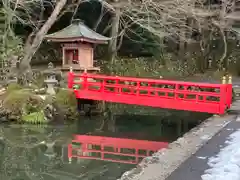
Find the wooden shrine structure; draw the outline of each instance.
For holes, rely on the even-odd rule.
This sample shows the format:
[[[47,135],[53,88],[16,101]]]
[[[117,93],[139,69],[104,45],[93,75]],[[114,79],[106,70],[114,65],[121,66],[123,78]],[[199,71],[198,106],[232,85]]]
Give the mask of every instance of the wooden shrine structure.
[[[49,41],[62,43],[61,44],[62,48],[62,65],[61,70],[64,71],[69,71],[70,67],[74,70],[72,71],[80,72],[84,72],[82,71],[87,70],[89,72],[96,72],[100,71],[100,67],[94,67],[94,50],[93,45],[96,44],[107,44],[110,39],[110,38],[101,35],[91,29],[85,25],[82,21],[77,19],[78,20],[74,20],[72,24],[61,30],[51,34],[45,35],[45,39]]]

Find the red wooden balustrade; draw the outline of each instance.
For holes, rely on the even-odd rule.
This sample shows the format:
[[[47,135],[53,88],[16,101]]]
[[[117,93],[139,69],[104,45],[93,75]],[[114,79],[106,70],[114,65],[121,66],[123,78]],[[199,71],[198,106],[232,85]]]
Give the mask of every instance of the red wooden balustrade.
[[[72,89],[73,88],[77,98],[89,99],[96,100],[139,105],[163,108],[172,109],[194,111],[218,114],[224,114],[227,109],[230,108],[232,101],[232,84],[215,84],[205,83],[187,82],[151,79],[128,77],[108,76],[104,75],[84,73],[82,74],[76,74],[72,72],[69,72],[68,77],[68,87]]]
[[[160,142],[141,140],[125,139],[119,138],[105,137],[97,136],[79,135],[75,135],[74,139],[71,144],[68,145],[68,158],[73,158],[90,159],[108,161],[121,163],[134,164],[138,164],[141,159],[145,157],[150,156],[152,151],[152,153],[157,151],[168,146],[168,142]],[[76,148],[76,143],[79,144]]]

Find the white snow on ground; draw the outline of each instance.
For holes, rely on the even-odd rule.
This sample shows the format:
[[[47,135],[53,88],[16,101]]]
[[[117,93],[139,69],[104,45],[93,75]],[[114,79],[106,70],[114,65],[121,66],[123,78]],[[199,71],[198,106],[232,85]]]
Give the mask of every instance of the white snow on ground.
[[[236,120],[236,121],[240,121],[240,116],[238,116]]]
[[[220,151],[216,156],[208,158],[208,165],[211,167],[204,172],[205,174],[201,176],[202,180],[240,180],[240,129],[229,136],[229,138],[226,142],[226,146],[220,150]]]

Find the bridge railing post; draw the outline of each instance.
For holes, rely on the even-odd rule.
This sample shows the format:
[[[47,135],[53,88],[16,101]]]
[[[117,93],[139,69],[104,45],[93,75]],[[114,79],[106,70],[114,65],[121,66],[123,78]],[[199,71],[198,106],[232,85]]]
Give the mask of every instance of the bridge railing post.
[[[136,94],[138,97],[140,94],[140,81],[137,81]]]
[[[70,71],[68,73],[68,88],[71,89],[73,88],[74,80],[74,74],[72,68],[70,68]]]
[[[219,107],[219,114],[224,114],[225,112],[227,101],[227,87],[226,76],[223,76],[222,79],[222,84],[220,86],[220,95],[219,99],[220,97],[219,104],[220,102]]]
[[[104,159],[104,147],[101,143],[100,147],[101,149],[101,154],[100,152],[101,156],[101,159]]]
[[[100,90],[101,88],[101,92],[104,92],[106,83],[106,79],[104,77],[102,80]]]
[[[86,89],[88,84],[86,83],[88,82],[87,78],[88,80],[87,69],[84,69],[83,76],[82,74],[83,82],[82,83],[83,89]]]
[[[228,108],[230,108],[230,107],[232,103],[232,76],[228,76],[227,92],[226,96],[227,98],[227,102],[226,103]]]
[[[174,99],[177,100],[178,98],[178,97],[179,84],[177,84],[176,82],[174,90]]]
[[[232,101],[232,77],[230,76],[229,75],[227,80],[226,76],[223,76],[222,80],[222,84],[220,88],[220,108],[219,112],[220,114],[224,114],[227,108],[230,108]]]
[[[72,160],[72,144],[69,144],[68,147],[68,158],[70,164]]]

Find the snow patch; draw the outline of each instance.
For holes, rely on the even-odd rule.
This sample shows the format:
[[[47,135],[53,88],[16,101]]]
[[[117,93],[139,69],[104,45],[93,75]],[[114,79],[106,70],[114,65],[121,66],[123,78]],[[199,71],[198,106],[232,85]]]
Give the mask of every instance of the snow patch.
[[[240,116],[238,116],[236,120],[238,123],[240,120]]]
[[[198,159],[206,159],[208,157],[205,157],[197,156]]]
[[[210,136],[208,135],[205,135],[201,136],[201,139],[204,140],[209,140],[210,138]]]
[[[240,178],[240,130],[238,130],[230,135],[227,141],[225,142],[226,146],[220,150],[220,151],[216,156],[208,158],[208,164],[210,168],[208,169],[204,172],[205,174],[201,176],[202,180],[239,180]]]

